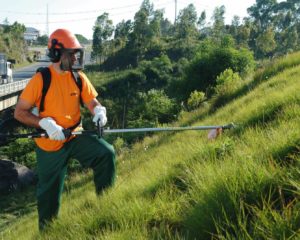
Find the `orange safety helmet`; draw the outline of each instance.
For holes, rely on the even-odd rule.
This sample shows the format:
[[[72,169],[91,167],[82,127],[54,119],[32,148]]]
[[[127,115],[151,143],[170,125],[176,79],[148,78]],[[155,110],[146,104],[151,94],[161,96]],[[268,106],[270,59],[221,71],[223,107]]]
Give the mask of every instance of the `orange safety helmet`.
[[[50,35],[48,43],[48,49],[55,48],[75,49],[82,49],[82,47],[77,39],[75,35],[68,30],[64,29],[57,29]]]
[[[79,70],[83,68],[83,57],[84,53],[83,48],[80,44],[75,35],[68,30],[64,29],[57,29],[50,35],[48,43],[48,51],[49,49],[48,55],[51,61],[52,62],[56,63],[60,61],[62,56],[63,52],[67,52],[76,50],[77,53],[79,53],[79,57],[75,63],[72,63],[71,59],[68,59],[60,65],[63,70],[77,69]]]

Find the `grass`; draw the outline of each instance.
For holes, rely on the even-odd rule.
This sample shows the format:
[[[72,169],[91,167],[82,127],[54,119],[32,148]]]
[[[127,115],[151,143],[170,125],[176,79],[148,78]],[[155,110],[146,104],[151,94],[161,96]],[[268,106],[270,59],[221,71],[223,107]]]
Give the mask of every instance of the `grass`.
[[[300,239],[300,147],[299,143],[300,129],[300,66],[289,65],[284,68],[277,68],[271,78],[259,82],[256,87],[208,115],[206,110],[200,110],[190,113],[184,113],[177,124],[211,125],[233,122],[239,124],[237,129],[225,131],[216,141],[208,141],[206,131],[192,131],[156,134],[136,144],[131,151],[124,152],[118,159],[118,177],[115,186],[104,193],[101,197],[97,198],[91,180],[91,172],[75,176],[67,182],[67,189],[64,194],[59,218],[52,223],[50,228],[42,234],[38,233],[36,210],[31,209],[13,221],[6,224],[0,235],[2,239],[155,239]]]

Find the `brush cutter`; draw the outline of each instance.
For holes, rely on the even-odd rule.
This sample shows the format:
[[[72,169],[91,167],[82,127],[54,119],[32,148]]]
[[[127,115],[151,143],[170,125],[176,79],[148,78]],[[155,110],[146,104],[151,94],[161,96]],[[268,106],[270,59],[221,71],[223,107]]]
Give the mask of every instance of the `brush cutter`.
[[[221,131],[227,129],[235,128],[235,125],[232,123],[225,125],[200,126],[175,127],[148,128],[139,128],[117,129],[112,129],[100,127],[99,122],[98,122],[97,126],[97,130],[87,130],[73,131],[69,129],[64,129],[63,131],[66,137],[67,138],[73,135],[97,135],[100,139],[105,134],[129,133],[155,132],[170,131],[176,131],[197,130],[216,130]],[[41,132],[36,132],[21,134],[1,134],[0,132],[0,141],[3,142],[8,140],[6,139],[10,139],[10,140],[18,138],[32,138],[47,137],[47,133],[44,131],[39,131]]]

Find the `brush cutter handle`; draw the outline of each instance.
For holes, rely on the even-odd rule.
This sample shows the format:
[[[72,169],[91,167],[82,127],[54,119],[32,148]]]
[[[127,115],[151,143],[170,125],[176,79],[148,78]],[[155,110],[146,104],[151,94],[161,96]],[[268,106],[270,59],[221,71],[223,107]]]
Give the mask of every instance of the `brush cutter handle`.
[[[104,129],[105,128],[101,127],[100,122],[100,118],[97,122],[97,132],[98,138],[102,138],[103,137],[103,133]]]
[[[2,141],[7,140],[5,141],[18,138],[28,138],[28,139],[44,137],[48,138],[49,137],[46,131],[43,130],[43,131],[29,133],[21,134],[0,134],[0,138]],[[63,129],[62,131],[66,138],[70,137],[72,134],[71,130],[69,129]]]

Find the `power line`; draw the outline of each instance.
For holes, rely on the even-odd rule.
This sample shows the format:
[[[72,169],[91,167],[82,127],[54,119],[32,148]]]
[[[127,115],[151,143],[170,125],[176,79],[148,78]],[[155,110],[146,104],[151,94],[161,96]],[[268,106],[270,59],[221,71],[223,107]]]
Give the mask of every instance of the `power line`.
[[[47,10],[46,23],[46,33],[48,37],[49,35],[49,16],[48,7],[48,3],[47,6]]]
[[[88,16],[90,17],[71,19],[63,20],[49,21],[47,17],[47,23],[50,24],[57,23],[61,23],[76,22],[85,21],[96,20],[94,19],[98,17],[97,16],[93,17]],[[133,13],[137,10],[132,10],[134,9],[130,10],[125,12],[124,11],[116,13],[110,14],[109,13],[109,17],[113,16],[117,16],[122,15],[125,13]],[[39,25],[43,25],[46,23],[42,22],[25,22],[22,24],[28,24],[26,25],[32,24]],[[171,3],[173,3],[173,0],[167,2],[158,4],[159,7],[166,6],[167,6]],[[104,12],[105,12],[105,10],[101,10]],[[117,8],[120,9],[122,8]],[[99,12],[98,13],[99,15]],[[50,13],[49,14],[50,16]]]
[[[99,12],[106,11],[110,11],[127,8],[137,6],[137,4],[133,5],[129,5],[116,8],[103,9],[99,10],[90,10],[86,11],[68,12],[52,12],[48,14],[50,15],[71,15],[86,14]],[[1,12],[14,14],[31,15],[45,15],[45,13],[43,12],[28,12],[10,11],[0,11]]]
[[[139,6],[142,4],[138,3],[136,4],[126,5],[118,7],[104,9],[98,10],[100,9],[94,10],[81,11],[69,12],[49,12],[49,15],[72,15],[85,14],[101,12],[112,11],[116,10],[129,8]],[[46,13],[42,12],[28,12],[12,11],[0,10],[0,12],[5,13],[13,14],[30,15],[46,15]],[[160,0],[156,0],[159,4],[163,1]],[[169,3],[171,2],[169,1],[163,4]]]
[[[200,6],[206,9],[214,9],[215,7],[211,5],[207,5],[200,2],[202,1],[198,0],[179,0],[180,3],[190,4],[194,4],[196,6]],[[222,5],[221,3],[220,6]]]
[[[177,0],[175,0],[175,15],[174,22],[176,25],[177,15]]]

